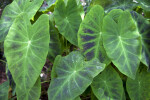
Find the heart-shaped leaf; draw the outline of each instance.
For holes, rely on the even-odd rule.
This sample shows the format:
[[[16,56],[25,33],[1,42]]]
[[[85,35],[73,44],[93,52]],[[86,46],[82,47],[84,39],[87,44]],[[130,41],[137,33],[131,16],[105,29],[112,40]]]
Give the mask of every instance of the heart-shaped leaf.
[[[33,87],[27,92],[20,90],[22,88],[16,88],[17,95],[17,99],[20,100],[39,100],[41,93],[41,82],[40,77],[39,77]]]
[[[130,13],[132,14],[132,16],[137,24],[138,30],[141,35],[142,41],[142,60],[141,60],[145,65],[149,67],[150,70],[150,23],[141,15],[135,12]]]
[[[9,88],[9,81],[7,81],[1,84],[0,85],[0,100],[8,100],[8,96]]]
[[[138,71],[136,76],[135,80],[128,78],[127,81],[126,88],[127,86],[127,91],[129,95],[129,96],[131,99],[132,100],[150,100],[150,85],[149,87],[150,83],[150,75],[149,71],[148,73],[146,69],[142,69],[142,71]],[[146,66],[142,66],[140,67],[144,67]]]
[[[150,1],[148,0],[136,0],[141,6],[144,10],[150,11]]]
[[[84,61],[84,57],[78,52],[72,52],[67,56],[65,57],[57,56],[54,63],[53,71],[52,75],[55,71],[56,77],[52,77],[54,78],[51,80],[50,86],[48,92],[48,94],[49,100],[70,100],[74,99],[85,91],[86,88],[91,84],[94,77],[98,75],[101,71],[103,71],[105,65],[101,63],[100,63],[98,59],[94,59],[90,61]]]
[[[140,62],[141,48],[140,36],[135,23],[131,16],[129,11],[123,11],[118,18],[118,20],[114,19],[115,18],[110,15],[112,14],[105,16],[103,23],[103,35],[102,33],[104,47],[106,51],[108,56],[112,61],[114,64],[119,70],[121,72],[129,77],[134,79]],[[112,12],[111,10],[110,14]]]
[[[80,24],[82,20],[81,17],[80,13],[81,13],[80,9],[78,8],[78,4],[77,6],[76,0],[68,0],[67,5],[66,7],[65,4],[63,0],[60,0],[57,2],[56,3],[54,11],[54,16],[56,24],[56,27],[57,25],[59,31],[68,41],[77,46],[78,42],[77,44],[77,35],[79,27]]]
[[[48,15],[41,15],[40,17],[34,25],[31,25],[30,21],[27,15],[28,14],[23,13],[16,19],[11,27],[7,36],[4,42],[4,50],[8,65],[8,67],[12,75],[18,89],[19,90],[21,90],[17,92],[30,92],[28,91],[32,88],[40,74],[41,70],[45,63],[46,57],[48,53],[50,37],[49,34],[49,19]]]
[[[123,83],[119,75],[112,67],[113,66],[108,66],[102,73],[95,77],[93,81],[91,87],[92,85],[92,89],[94,93],[99,100],[125,100],[124,90],[123,87]]]
[[[9,30],[9,29],[13,23],[16,17],[20,15],[21,13],[25,12],[27,13],[29,18],[31,19],[35,14],[42,4],[43,0],[32,0],[32,2],[29,1],[31,0],[13,0],[13,1],[10,5],[6,6],[2,14],[0,22],[0,42],[4,41],[5,38]]]
[[[100,62],[108,64],[109,62],[110,64],[110,61],[103,46],[102,33],[102,28],[104,12],[103,8],[101,6],[97,5],[92,8],[91,9],[88,13],[85,18],[82,22],[79,29],[78,36],[78,44],[83,53],[87,59],[88,60],[90,60],[94,58],[98,58],[100,61]]]

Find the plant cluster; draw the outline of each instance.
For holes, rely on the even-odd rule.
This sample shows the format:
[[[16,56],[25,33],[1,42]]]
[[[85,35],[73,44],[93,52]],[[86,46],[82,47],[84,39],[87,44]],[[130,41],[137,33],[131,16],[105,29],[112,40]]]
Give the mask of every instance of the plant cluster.
[[[17,100],[38,100],[41,95],[41,83],[40,74],[47,58],[49,59],[53,65],[50,80],[49,78],[50,84],[47,92],[48,96],[48,100],[80,100],[89,95],[90,100],[150,100],[150,75],[149,71],[150,65],[150,24],[149,20],[150,10],[150,1],[148,0],[94,0],[88,0],[83,2],[89,4],[83,7],[81,0],[14,0],[11,4],[7,5],[3,11],[0,20],[0,41],[4,48],[4,56],[6,59],[6,70],[8,77],[7,81],[0,85],[0,100],[4,100],[13,99],[7,94],[10,94],[9,89],[12,88],[12,95],[17,97]],[[10,81],[10,74],[12,75],[12,79]]]

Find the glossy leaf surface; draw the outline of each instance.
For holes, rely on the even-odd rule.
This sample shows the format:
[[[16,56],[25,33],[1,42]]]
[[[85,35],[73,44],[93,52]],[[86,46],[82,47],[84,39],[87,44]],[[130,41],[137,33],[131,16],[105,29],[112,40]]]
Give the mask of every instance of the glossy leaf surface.
[[[150,85],[149,87],[150,81],[150,73],[148,72],[146,71],[148,70],[142,69],[142,71],[138,71],[136,76],[135,80],[128,78],[127,81],[126,88],[127,86],[127,91],[129,95],[129,96],[131,99],[132,100],[149,100],[150,98]]]
[[[81,14],[81,12],[77,5],[76,0],[70,0],[67,2],[67,6],[65,6],[65,4],[63,0],[58,0],[60,1],[56,2],[56,5],[54,11],[54,16],[56,24],[56,27],[57,25],[59,31],[68,41],[77,46],[78,45],[77,40],[77,35],[79,27],[80,24],[82,20],[81,17],[80,12]]]
[[[92,85],[92,89],[94,93],[98,99],[99,100],[125,100],[124,95],[123,83],[119,75],[112,67],[112,66],[109,65],[102,73],[95,77],[93,81],[91,87]]]
[[[29,18],[31,19],[36,13],[38,9],[39,9],[42,4],[43,0],[32,0],[32,2],[29,1],[31,0],[13,0],[13,1],[10,5],[6,6],[2,14],[0,21],[0,42],[4,41],[5,38],[8,33],[8,32],[16,17],[20,15],[20,14],[25,12],[27,13]]]
[[[16,88],[17,95],[17,99],[20,100],[39,100],[41,93],[41,82],[40,77],[39,77],[33,87],[27,92],[20,90],[20,88]]]
[[[115,18],[109,15],[108,15],[104,18],[103,25],[103,33],[102,35],[103,39],[104,47],[107,53],[107,54],[114,64],[119,70],[121,72],[129,77],[134,79],[140,62],[141,47],[140,36],[137,29],[136,25],[133,20],[132,17],[128,11],[123,11],[118,18],[118,20],[114,19]]]
[[[100,61],[100,62],[108,64],[109,62],[110,64],[110,61],[103,46],[102,33],[102,26],[103,22],[104,12],[103,8],[101,6],[97,5],[92,8],[91,9],[88,13],[85,18],[82,22],[79,29],[78,36],[78,44],[80,48],[87,59],[88,60],[90,60],[94,58],[98,58]]]
[[[0,85],[0,100],[8,100],[8,96],[9,88],[9,81],[7,81],[1,84]]]
[[[19,88],[17,93],[27,92],[32,88],[40,74],[43,67],[45,63],[47,54],[48,54],[49,44],[50,39],[49,32],[49,19],[48,15],[43,15],[38,19],[34,25],[31,25],[29,18],[28,19],[27,14],[24,13],[18,17],[15,21],[11,27],[7,36],[4,42],[4,50],[8,65],[8,67],[11,73],[16,84],[17,88]],[[18,97],[20,97],[19,94]]]
[[[150,70],[150,23],[141,15],[135,12],[130,13],[132,14],[132,16],[137,24],[138,30],[141,35],[142,41],[142,61],[145,65],[149,67]]]
[[[100,63],[98,59],[94,59],[90,61],[84,61],[84,57],[78,52],[72,52],[67,56],[65,57],[57,56],[55,61],[54,64],[53,70],[55,70],[52,74],[54,74],[54,72],[57,76],[52,78],[48,92],[48,94],[49,100],[70,100],[74,99],[85,91],[86,88],[91,84],[94,77],[98,75],[101,71],[103,71],[105,65],[101,63]]]

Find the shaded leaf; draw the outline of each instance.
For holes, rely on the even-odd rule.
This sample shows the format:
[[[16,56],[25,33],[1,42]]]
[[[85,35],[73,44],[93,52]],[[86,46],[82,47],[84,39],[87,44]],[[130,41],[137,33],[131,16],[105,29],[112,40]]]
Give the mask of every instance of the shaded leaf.
[[[91,87],[92,85],[92,89],[94,93],[99,100],[127,100],[124,97],[124,92],[123,83],[119,75],[112,67],[113,66],[108,66],[102,73],[95,77],[93,81]]]
[[[105,10],[105,12],[108,12],[112,10],[113,9],[120,9],[124,10],[128,9],[131,10],[136,7],[136,3],[133,2],[133,0],[94,0],[91,2],[91,6],[96,5],[97,5],[97,4],[102,6]]]
[[[127,81],[126,88],[127,86],[127,91],[131,99],[132,100],[149,100],[150,98],[150,85],[149,87],[150,83],[150,73],[148,72],[144,69],[142,69],[141,73],[139,70],[137,73],[135,80],[128,78]]]
[[[8,96],[9,88],[9,81],[7,81],[1,84],[0,85],[0,100],[8,100]]]
[[[105,49],[109,58],[111,59],[114,64],[119,70],[121,72],[129,77],[134,79],[136,74],[136,72],[139,66],[140,61],[141,49],[141,43],[140,36],[139,34],[135,23],[131,16],[129,11],[123,11],[118,18],[118,19],[119,20],[115,21],[114,17],[113,17],[109,15],[105,16],[103,23],[103,34],[102,34],[104,46]]]
[[[54,11],[54,15],[55,21],[59,31],[68,41],[77,46],[78,42],[77,44],[77,31],[78,33],[79,26],[82,20],[80,14],[80,10],[79,10],[77,5],[76,0],[70,0],[67,2],[67,6],[65,6],[65,4],[63,0],[58,0],[60,1],[56,2],[56,5]]]
[[[150,23],[141,15],[135,12],[130,13],[132,14],[132,16],[134,19],[137,25],[139,33],[141,34],[142,42],[142,60],[141,60],[145,65],[149,67],[150,70]]]
[[[10,5],[6,6],[2,14],[0,22],[0,42],[4,41],[5,38],[8,33],[8,32],[16,17],[20,15],[20,14],[25,12],[27,13],[29,18],[31,19],[35,14],[42,4],[43,0],[32,0],[32,2],[29,1],[31,0],[14,0]]]
[[[59,38],[59,33],[57,29],[55,27],[54,21],[54,17],[52,13],[50,16],[50,28],[51,26],[50,31],[50,39],[49,50],[48,57],[50,60],[50,61],[54,62],[54,60],[57,55],[61,55],[62,53],[62,49],[61,42]]]
[[[79,48],[80,48],[87,59],[88,60],[95,59],[93,58],[98,58],[100,62],[108,64],[110,63],[110,61],[106,54],[106,52],[103,46],[102,33],[102,28],[104,12],[103,8],[101,6],[97,5],[92,8],[91,9],[82,22],[79,29],[78,36],[78,42]]]
[[[7,36],[4,42],[4,50],[8,65],[8,67],[12,75],[18,89],[17,93],[20,93],[25,92],[27,93],[32,88],[36,81],[39,76],[43,66],[44,66],[46,59],[46,57],[48,53],[50,37],[49,34],[49,19],[48,15],[45,14],[41,16],[40,17],[35,23],[34,25],[31,25],[29,18],[28,19],[27,14],[23,13],[16,19],[11,27]],[[20,97],[18,94],[18,97]],[[25,99],[27,98],[25,97],[24,97]]]
[[[99,62],[98,59],[94,59],[90,61],[84,61],[84,57],[78,52],[72,52],[67,56],[65,57],[57,56],[55,62],[54,61],[53,73],[52,73],[54,76],[54,73],[58,75],[54,77],[53,77],[51,81],[50,88],[49,86],[48,94],[49,100],[70,100],[74,99],[85,91],[86,88],[91,84],[94,77],[98,75],[101,71],[103,71],[105,65]]]

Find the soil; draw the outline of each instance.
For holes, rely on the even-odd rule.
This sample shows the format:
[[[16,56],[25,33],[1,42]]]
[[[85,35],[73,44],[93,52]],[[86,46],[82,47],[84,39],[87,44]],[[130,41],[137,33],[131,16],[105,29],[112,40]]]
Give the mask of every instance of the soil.
[[[0,84],[1,84],[6,81],[7,81],[7,79],[5,71],[5,67],[3,63],[1,61],[0,63]]]

